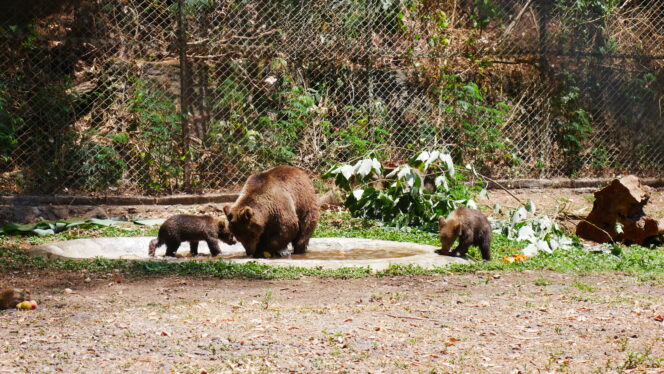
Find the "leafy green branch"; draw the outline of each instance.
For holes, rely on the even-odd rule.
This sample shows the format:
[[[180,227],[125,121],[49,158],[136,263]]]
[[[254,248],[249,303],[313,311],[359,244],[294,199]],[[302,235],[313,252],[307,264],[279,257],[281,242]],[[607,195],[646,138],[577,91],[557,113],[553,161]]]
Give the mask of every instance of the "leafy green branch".
[[[71,221],[41,222],[33,224],[20,224],[12,223],[0,226],[0,235],[34,235],[43,236],[52,235],[66,231],[75,227],[87,229],[96,229],[106,227],[115,227],[128,222],[124,221],[120,221],[112,219],[102,219],[92,218],[81,221]],[[135,224],[149,226],[162,224],[164,219],[138,219],[131,221]]]
[[[437,228],[437,218],[450,212],[460,206],[476,207],[473,197],[483,188],[479,182],[465,184],[474,171],[472,167],[456,168],[449,153],[434,150],[421,152],[407,163],[388,170],[375,158],[368,158],[357,161],[354,165],[344,164],[334,167],[322,177],[327,178],[334,178],[337,186],[348,194],[344,204],[354,216],[380,220],[385,224],[398,227],[419,227],[425,230],[435,232]]]

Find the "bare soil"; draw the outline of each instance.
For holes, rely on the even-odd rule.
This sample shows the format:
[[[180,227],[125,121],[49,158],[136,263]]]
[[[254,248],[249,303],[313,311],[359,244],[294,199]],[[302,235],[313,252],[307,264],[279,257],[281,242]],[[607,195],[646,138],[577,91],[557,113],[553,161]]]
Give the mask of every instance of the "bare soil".
[[[664,373],[664,281],[642,282],[623,274],[573,275],[549,272],[487,273],[448,276],[345,279],[306,278],[280,281],[228,280],[200,277],[175,277],[131,278],[119,273],[102,275],[79,272],[58,273],[41,271],[28,274],[0,274],[0,287],[30,287],[40,307],[32,311],[0,311],[0,373],[64,372],[109,373],[121,372],[170,373],[263,372],[390,373],[394,372],[451,373],[608,373],[619,372]],[[592,207],[592,190],[539,189],[510,191],[521,201],[533,200],[539,209],[551,214],[563,212],[585,216]],[[514,207],[519,203],[505,191],[496,190],[481,204]],[[664,191],[654,191],[646,211],[657,217],[664,217]],[[157,215],[171,212],[152,211]]]
[[[558,189],[548,188],[546,189],[522,189],[506,191],[498,189],[489,191],[489,199],[480,199],[480,203],[484,204],[491,207],[496,203],[506,207],[515,207],[519,205],[519,201],[525,203],[531,199],[535,204],[537,209],[545,212],[548,214],[554,214],[563,211],[585,217],[592,209],[595,189],[584,188],[582,189]],[[651,189],[649,203],[644,207],[645,213],[656,217],[664,217],[664,189]]]
[[[593,207],[595,189],[588,188],[578,189],[566,189],[546,188],[544,189],[521,189],[506,191],[498,189],[489,191],[488,199],[479,199],[479,203],[488,214],[495,215],[491,210],[496,203],[505,208],[514,208],[519,206],[520,202],[525,203],[530,200],[534,202],[537,210],[553,217],[557,217],[564,228],[571,233],[574,233],[580,217],[585,218],[591,211]],[[658,219],[664,218],[664,189],[651,189],[649,202],[644,208],[645,214]]]
[[[213,279],[197,277],[125,278],[120,272],[102,276],[76,272],[64,273],[1,274],[1,285],[32,288],[39,307],[36,311],[0,311],[0,373],[75,372],[96,373],[137,372],[153,373],[279,372],[374,373],[412,372],[463,373],[629,372],[664,373],[664,284],[660,282],[638,282],[632,277],[619,274],[581,276],[539,271],[501,274],[485,273],[453,276],[344,279],[307,278],[275,281]]]

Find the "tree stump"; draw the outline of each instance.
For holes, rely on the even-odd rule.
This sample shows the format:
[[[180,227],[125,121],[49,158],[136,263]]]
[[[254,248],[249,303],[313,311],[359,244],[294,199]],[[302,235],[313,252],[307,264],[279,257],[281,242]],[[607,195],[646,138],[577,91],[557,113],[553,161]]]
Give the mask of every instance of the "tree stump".
[[[586,219],[577,225],[576,234],[581,238],[600,243],[609,242],[622,242],[628,244],[637,244],[641,245],[649,238],[664,234],[664,220],[659,220],[646,216],[643,209],[650,197],[650,188],[640,184],[638,177],[631,175],[619,179],[615,179],[606,187],[594,193],[596,199],[592,210]],[[621,223],[623,232],[616,231],[616,223]]]

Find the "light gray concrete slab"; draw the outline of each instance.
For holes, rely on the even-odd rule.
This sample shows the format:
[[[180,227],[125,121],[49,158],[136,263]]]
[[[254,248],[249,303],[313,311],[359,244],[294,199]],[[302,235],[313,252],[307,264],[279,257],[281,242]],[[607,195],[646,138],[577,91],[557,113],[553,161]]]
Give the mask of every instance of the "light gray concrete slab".
[[[463,259],[439,255],[434,252],[438,247],[420,244],[357,238],[312,238],[306,255],[293,255],[289,258],[255,259],[246,257],[244,250],[240,243],[230,246],[220,241],[223,259],[238,263],[245,263],[251,261],[278,266],[320,267],[333,269],[350,266],[370,267],[375,270],[387,269],[391,264],[415,264],[428,268],[447,265],[451,263],[466,263]],[[155,258],[148,257],[148,246],[153,237],[116,237],[107,238],[79,239],[52,243],[31,247],[29,254],[80,259],[88,258],[127,259],[163,261],[187,261],[194,260],[189,254],[189,243],[183,242],[178,251],[178,258],[164,258],[165,246],[158,248]],[[209,254],[209,250],[205,242],[199,242],[199,259],[205,259]]]

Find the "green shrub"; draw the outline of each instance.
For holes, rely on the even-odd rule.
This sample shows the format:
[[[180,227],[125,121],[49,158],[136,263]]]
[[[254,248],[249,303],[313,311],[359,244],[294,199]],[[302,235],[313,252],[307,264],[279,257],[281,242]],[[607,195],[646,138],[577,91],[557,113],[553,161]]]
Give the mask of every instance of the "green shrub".
[[[436,231],[438,226],[437,218],[448,214],[459,206],[475,207],[474,196],[482,189],[477,180],[473,183],[465,183],[469,176],[475,176],[472,167],[456,169],[449,154],[438,151],[424,151],[412,158],[408,164],[400,165],[388,173],[378,160],[374,158],[362,159],[353,166],[346,164],[335,167],[323,176],[334,177],[336,185],[348,193],[345,205],[354,216],[380,220],[388,225],[399,227],[418,227],[424,230]]]
[[[170,97],[163,91],[146,81],[132,77],[133,91],[130,104],[130,110],[134,113],[129,128],[130,132],[134,132],[136,136],[132,151],[142,162],[140,182],[145,188],[153,190],[173,189],[183,174],[183,165],[184,155],[180,145],[182,137],[181,118],[176,108],[174,98]]]

